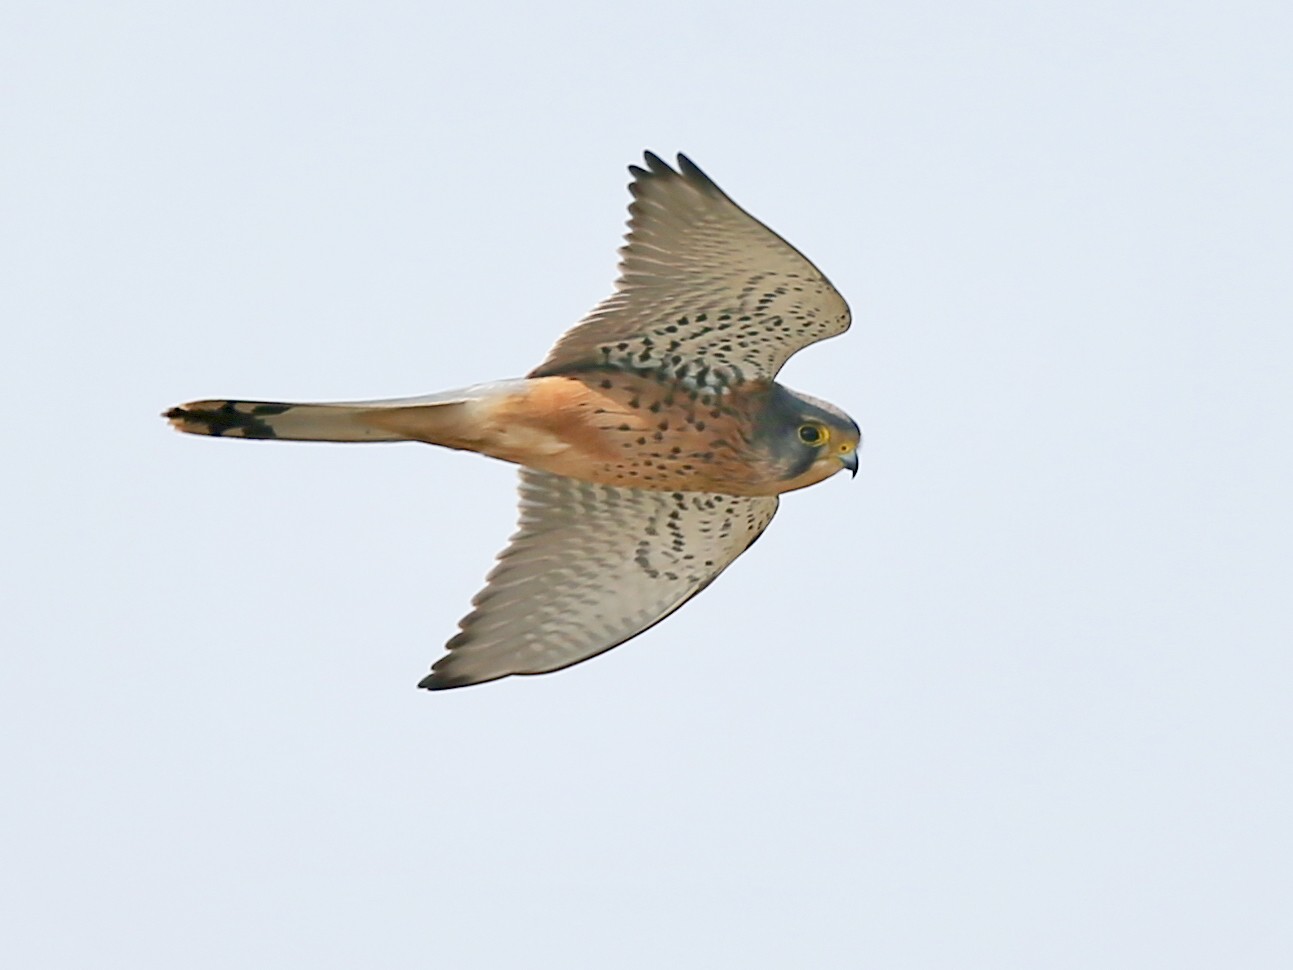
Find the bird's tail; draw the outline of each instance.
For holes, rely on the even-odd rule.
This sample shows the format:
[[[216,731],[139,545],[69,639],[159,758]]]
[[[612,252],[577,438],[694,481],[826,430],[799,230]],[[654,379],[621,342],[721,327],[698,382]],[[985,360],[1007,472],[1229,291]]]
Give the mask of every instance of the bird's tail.
[[[474,420],[473,405],[488,403],[496,394],[505,393],[513,382],[503,382],[423,397],[357,402],[295,403],[215,399],[191,402],[170,409],[163,414],[177,430],[192,434],[259,439],[344,442],[427,441],[459,448]]]
[[[383,441],[402,440],[402,435],[375,427],[367,419],[370,409],[356,405],[334,404],[302,404],[254,401],[220,400],[202,400],[171,408],[164,415],[176,429],[187,433],[215,436],[306,441]]]

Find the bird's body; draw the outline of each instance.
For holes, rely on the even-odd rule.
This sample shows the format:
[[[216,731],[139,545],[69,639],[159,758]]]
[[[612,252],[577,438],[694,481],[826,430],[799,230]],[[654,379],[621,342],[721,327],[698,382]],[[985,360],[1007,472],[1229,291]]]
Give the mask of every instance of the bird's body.
[[[750,432],[776,412],[795,421],[801,412],[792,405],[808,401],[774,382],[761,381],[721,394],[686,390],[652,377],[609,370],[588,375],[527,378],[467,388],[425,398],[295,405],[248,401],[198,401],[169,415],[177,428],[194,433],[279,440],[418,441],[482,454],[535,469],[605,485],[673,491],[697,491],[746,496],[778,494],[811,485],[839,470],[838,462],[815,463],[790,475]]]
[[[704,587],[757,537],[776,511],[777,495],[821,481],[846,466],[855,472],[861,432],[849,417],[829,404],[791,391],[772,380],[785,359],[801,346],[848,328],[848,306],[810,262],[734,204],[682,155],[679,173],[648,153],[648,169],[635,169],[631,227],[617,292],[558,342],[545,361],[526,377],[410,399],[312,404],[219,400],[196,401],[166,412],[174,427],[189,433],[267,439],[346,441],[418,441],[477,452],[523,466],[521,526],[449,649],[421,686],[439,688],[558,669],[610,648],[651,626]]]

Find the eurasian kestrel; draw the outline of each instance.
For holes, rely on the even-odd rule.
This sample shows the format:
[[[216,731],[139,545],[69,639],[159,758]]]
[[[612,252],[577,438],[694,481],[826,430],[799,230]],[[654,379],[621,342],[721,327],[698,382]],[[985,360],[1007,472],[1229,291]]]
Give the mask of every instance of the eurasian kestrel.
[[[525,377],[417,398],[306,404],[207,399],[173,408],[164,415],[182,432],[229,437],[348,442],[419,441],[482,453],[520,465],[520,524],[456,636],[419,686],[438,690],[564,668],[615,647],[654,625],[707,586],[762,533],[776,512],[779,494],[817,483],[845,468],[856,474],[861,433],[854,420],[830,404],[789,390],[773,380],[787,358],[806,345],[844,332],[851,322],[847,304],[822,273],[798,251],[735,204],[688,157],[678,155],[678,172],[649,152],[643,168],[632,166],[630,220],[615,293],[558,340],[542,364]]]

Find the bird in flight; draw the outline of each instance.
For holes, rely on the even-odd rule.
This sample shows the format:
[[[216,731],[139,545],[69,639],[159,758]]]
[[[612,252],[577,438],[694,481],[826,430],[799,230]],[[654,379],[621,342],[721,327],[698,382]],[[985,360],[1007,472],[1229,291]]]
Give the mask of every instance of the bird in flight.
[[[181,432],[224,437],[339,442],[417,441],[481,453],[520,465],[520,524],[446,650],[418,686],[435,690],[563,669],[618,646],[662,620],[711,583],[770,523],[782,493],[815,484],[846,468],[856,476],[862,432],[840,408],[777,384],[775,375],[796,350],[847,330],[851,314],[841,295],[808,259],[737,205],[684,154],[675,168],[648,152],[644,167],[630,166],[632,203],[615,292],[556,342],[545,360],[525,377],[414,398],[322,404],[205,399],[174,407],[163,415]]]

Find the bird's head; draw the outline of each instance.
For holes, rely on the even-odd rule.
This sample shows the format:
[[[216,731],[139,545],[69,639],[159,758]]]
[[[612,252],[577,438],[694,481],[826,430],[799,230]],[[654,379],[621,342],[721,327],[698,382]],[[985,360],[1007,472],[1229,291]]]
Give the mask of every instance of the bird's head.
[[[760,425],[764,430],[758,443],[767,451],[779,477],[785,485],[782,491],[790,491],[819,482],[846,468],[855,476],[858,469],[858,452],[862,443],[861,429],[845,412],[828,403],[773,384]]]

